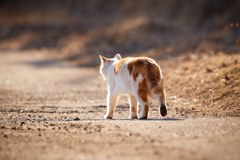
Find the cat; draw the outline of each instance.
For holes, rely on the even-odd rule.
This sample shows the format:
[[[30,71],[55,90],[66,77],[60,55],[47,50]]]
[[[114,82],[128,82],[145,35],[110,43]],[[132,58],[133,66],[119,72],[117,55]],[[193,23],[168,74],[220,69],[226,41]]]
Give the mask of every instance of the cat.
[[[160,67],[158,65],[153,59],[146,57],[135,57],[137,58],[130,57],[122,59],[120,54],[116,54],[113,58],[106,58],[100,55],[99,56],[101,61],[100,70],[100,74],[102,75],[103,79],[107,80],[108,84],[107,107],[107,112],[104,118],[107,119],[111,119],[113,116],[119,94],[129,94],[130,112],[129,119],[138,119],[138,103],[140,103],[142,110],[139,119],[148,119],[149,103],[148,98],[150,97],[159,101],[159,113],[163,116],[167,116],[167,111],[165,94],[164,89],[164,83]]]

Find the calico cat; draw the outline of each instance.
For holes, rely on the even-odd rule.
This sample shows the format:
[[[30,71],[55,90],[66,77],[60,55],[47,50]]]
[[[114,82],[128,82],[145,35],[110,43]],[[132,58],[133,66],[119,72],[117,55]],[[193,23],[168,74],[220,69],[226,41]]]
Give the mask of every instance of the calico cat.
[[[142,108],[141,115],[140,113],[139,119],[147,119],[148,116],[149,106],[148,98],[150,97],[155,99],[159,101],[159,107],[161,116],[166,116],[167,112],[166,103],[163,80],[160,67],[158,65],[153,59],[145,57],[141,57],[133,58],[131,57],[122,59],[120,54],[116,54],[114,58],[106,58],[100,55],[101,64],[100,67],[100,73],[103,77],[108,83],[107,109],[107,112],[105,116],[106,119],[112,119],[113,115],[116,105],[118,97],[121,93],[128,94],[129,96],[130,110],[130,114],[129,118],[132,119],[138,118],[137,112],[138,110],[138,101]]]

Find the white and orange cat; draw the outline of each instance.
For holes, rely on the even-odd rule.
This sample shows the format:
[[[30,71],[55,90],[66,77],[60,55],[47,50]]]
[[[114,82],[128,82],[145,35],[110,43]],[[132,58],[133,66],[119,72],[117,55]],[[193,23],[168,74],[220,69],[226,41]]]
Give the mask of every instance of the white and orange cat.
[[[138,110],[138,102],[141,105],[142,109],[139,119],[147,119],[148,115],[149,107],[149,102],[148,98],[150,97],[155,99],[159,101],[159,107],[161,116],[166,116],[167,112],[166,103],[163,80],[160,68],[156,62],[152,59],[147,57],[127,58],[122,59],[120,54],[116,54],[114,58],[106,58],[100,55],[101,64],[100,67],[100,73],[103,77],[103,78],[107,80],[108,84],[107,108],[107,112],[105,116],[106,119],[111,119],[113,116],[119,94],[129,94],[130,110],[130,116],[129,118],[133,119],[138,118],[137,112]]]

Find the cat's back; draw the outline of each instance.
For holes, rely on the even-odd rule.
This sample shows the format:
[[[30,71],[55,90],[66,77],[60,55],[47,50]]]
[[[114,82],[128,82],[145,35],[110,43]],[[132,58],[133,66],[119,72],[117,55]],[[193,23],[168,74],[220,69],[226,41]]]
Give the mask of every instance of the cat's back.
[[[114,68],[114,72],[116,75],[120,75],[120,76],[124,74],[127,70],[127,69],[129,62],[130,62],[135,59],[131,57],[127,57],[127,58],[122,59],[116,63],[115,67]]]
[[[145,79],[146,84],[148,87],[147,83],[148,81],[150,88],[151,88],[156,85],[159,81],[161,77],[161,72],[160,68],[156,62],[152,59],[147,57],[141,57],[133,58],[129,57],[131,58],[126,58],[122,59],[115,64],[114,71],[114,75],[117,86],[119,86],[120,90],[124,92],[130,93],[132,89],[132,87],[141,82]]]
[[[156,62],[152,59],[147,57],[137,57],[135,58],[130,57],[122,59],[116,63],[114,70],[115,75],[124,76],[125,79],[127,75],[132,76],[135,81],[139,74],[140,74],[143,76],[145,76],[146,72],[152,72],[152,74],[157,74],[157,75],[161,74],[160,68]]]

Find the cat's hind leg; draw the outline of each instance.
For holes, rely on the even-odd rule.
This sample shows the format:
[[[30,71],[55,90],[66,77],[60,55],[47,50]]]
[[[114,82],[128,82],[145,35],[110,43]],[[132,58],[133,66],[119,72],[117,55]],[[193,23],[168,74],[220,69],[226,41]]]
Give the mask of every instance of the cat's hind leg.
[[[167,110],[166,101],[164,95],[165,94],[160,93],[162,94],[153,94],[152,97],[157,100],[158,100],[159,104],[159,114],[163,117],[167,115]]]
[[[139,119],[147,119],[148,117],[149,108],[149,104],[148,99],[147,92],[142,91],[138,90],[138,94],[136,96],[137,101],[138,101],[142,108],[142,110],[140,114]]]
[[[148,101],[146,102],[141,99],[138,100],[142,108],[141,115],[140,113],[139,119],[147,119],[148,118],[149,106],[149,102]]]
[[[114,93],[109,93],[107,99],[107,112],[105,116],[103,117],[106,119],[112,119],[113,115],[116,105],[117,104],[118,94]]]
[[[148,94],[147,82],[146,84],[146,79],[144,79],[138,84],[138,88],[135,90],[134,94],[137,100],[141,106],[142,108],[141,115],[140,113],[139,119],[147,119],[149,110]]]
[[[163,95],[160,95],[159,102],[159,112],[162,117],[166,116],[167,114],[166,100],[163,98]]]
[[[138,112],[138,104],[137,100],[134,95],[129,95],[130,109],[130,114],[129,118],[132,119],[138,119],[137,110]]]

